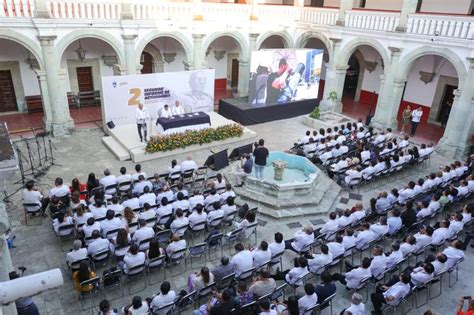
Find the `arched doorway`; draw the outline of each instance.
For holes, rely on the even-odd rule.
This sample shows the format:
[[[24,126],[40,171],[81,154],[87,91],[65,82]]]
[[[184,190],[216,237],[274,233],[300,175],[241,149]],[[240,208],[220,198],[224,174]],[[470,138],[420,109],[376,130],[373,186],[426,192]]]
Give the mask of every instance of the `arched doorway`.
[[[153,73],[154,68],[154,59],[152,55],[146,51],[143,51],[141,55],[141,58],[140,63],[142,66],[141,73],[144,74],[148,74]]]
[[[343,95],[342,94],[343,99],[348,97],[354,99],[356,95],[357,91],[358,82],[360,71],[360,64],[355,55],[352,55],[349,60],[348,67],[346,75],[344,84]]]
[[[276,35],[271,35],[265,38],[260,44],[258,48],[258,50],[265,49],[275,49],[286,48],[289,46],[286,40],[282,36],[275,34]]]
[[[175,38],[168,36],[159,36],[149,41],[141,52],[140,62],[143,66],[142,73],[153,73],[168,72],[183,71],[187,70],[188,62],[188,56],[182,44]]]
[[[323,58],[323,63],[322,65],[320,78],[318,94],[318,99],[322,99],[324,94],[325,81],[326,77],[327,64],[330,60],[329,52],[328,47],[320,38],[313,37],[309,37],[303,45],[303,48],[306,48],[319,49],[324,51]]]

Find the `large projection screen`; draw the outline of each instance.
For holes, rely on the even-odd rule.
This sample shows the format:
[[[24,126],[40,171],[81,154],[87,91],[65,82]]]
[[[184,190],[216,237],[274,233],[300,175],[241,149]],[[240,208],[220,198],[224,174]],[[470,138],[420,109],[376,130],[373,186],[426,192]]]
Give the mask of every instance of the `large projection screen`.
[[[135,111],[139,103],[143,103],[147,109],[152,118],[157,118],[160,110],[167,104],[171,107],[176,101],[180,101],[186,112],[198,112],[196,111],[208,112],[213,111],[214,103],[214,83],[215,73],[212,69],[190,71],[158,73],[137,75],[102,77],[103,104],[103,116],[106,122],[113,121],[115,125],[135,124]]]
[[[306,99],[310,99],[317,98],[323,58],[323,50],[311,49],[277,49],[273,50],[262,50],[252,52],[251,59],[249,91],[249,104],[257,106],[279,104]]]

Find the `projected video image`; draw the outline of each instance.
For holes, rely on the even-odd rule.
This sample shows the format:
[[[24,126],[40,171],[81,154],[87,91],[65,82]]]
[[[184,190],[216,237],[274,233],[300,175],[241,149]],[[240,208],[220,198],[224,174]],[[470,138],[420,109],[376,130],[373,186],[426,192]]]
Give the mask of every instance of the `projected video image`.
[[[279,49],[277,50],[264,50],[252,52],[250,72],[249,93],[249,104],[258,106],[280,104],[305,99],[317,98],[323,58],[323,50],[309,49]]]

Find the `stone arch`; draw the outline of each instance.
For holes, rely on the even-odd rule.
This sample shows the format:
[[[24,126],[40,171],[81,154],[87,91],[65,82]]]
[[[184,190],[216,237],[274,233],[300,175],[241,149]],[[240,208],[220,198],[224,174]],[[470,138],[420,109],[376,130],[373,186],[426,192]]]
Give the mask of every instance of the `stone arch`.
[[[430,55],[434,55],[442,57],[449,61],[453,65],[456,70],[458,76],[459,82],[459,86],[461,86],[466,78],[467,73],[465,65],[462,59],[454,52],[448,48],[444,48],[427,46],[423,46],[410,51],[399,61],[399,66],[397,67],[396,76],[397,79],[406,80],[409,74],[411,68],[416,60],[421,57]]]
[[[222,32],[215,32],[209,35],[206,39],[203,44],[202,49],[203,52],[207,51],[208,47],[218,38],[227,36],[233,38],[236,42],[239,47],[239,59],[247,61],[249,60],[248,44],[245,38],[240,33],[236,32],[229,32],[226,31]]]
[[[38,62],[40,67],[40,70],[44,70],[44,65],[40,45],[33,40],[20,33],[12,30],[4,29],[0,29],[0,38],[12,41],[22,46],[26,49],[30,51],[34,56]]]
[[[261,34],[257,39],[257,44],[256,42],[257,51],[261,46],[266,39],[272,36],[276,36],[280,37],[283,43],[284,48],[289,48],[293,47],[293,40],[290,34],[286,31],[268,31],[268,32]]]
[[[110,33],[105,31],[95,29],[93,30],[79,30],[69,33],[65,36],[59,40],[55,47],[58,52],[57,58],[59,59],[57,61],[59,64],[64,53],[67,48],[71,44],[77,40],[84,38],[93,38],[101,40],[110,45],[117,55],[117,59],[119,64],[125,64],[125,61],[123,45],[119,40]]]
[[[339,66],[343,67],[346,66],[351,56],[355,51],[358,47],[366,45],[371,47],[379,53],[383,60],[385,65],[390,65],[390,57],[387,49],[378,41],[371,39],[361,38],[357,38],[352,40],[341,46],[340,51],[339,61],[334,61],[338,64],[335,66]]]
[[[193,61],[193,50],[192,45],[188,39],[182,33],[176,32],[163,32],[156,30],[154,30],[145,35],[138,43],[136,47],[137,55],[137,63],[139,63],[141,53],[149,43],[155,39],[162,37],[168,37],[173,39],[177,41],[182,46],[185,53],[187,63]]]
[[[323,34],[318,32],[310,31],[308,31],[299,36],[296,40],[294,46],[296,48],[305,48],[305,46],[311,38],[315,38],[318,39],[325,45],[329,55],[329,62],[332,62],[333,58],[333,54],[332,47],[330,40]]]

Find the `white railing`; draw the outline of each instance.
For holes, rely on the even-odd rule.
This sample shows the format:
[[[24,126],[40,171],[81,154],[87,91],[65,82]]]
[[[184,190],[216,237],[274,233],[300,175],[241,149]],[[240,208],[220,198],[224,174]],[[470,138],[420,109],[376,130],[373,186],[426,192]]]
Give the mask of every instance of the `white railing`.
[[[271,22],[276,26],[288,23],[288,22],[293,23],[296,19],[298,12],[297,8],[290,6],[268,5],[258,5],[256,9],[255,15],[257,16],[259,21]]]
[[[51,17],[56,18],[64,18],[87,19],[120,19],[121,5],[120,3],[107,0],[92,0],[88,1],[78,0],[54,0],[50,2],[51,8]]]
[[[325,25],[335,25],[338,18],[339,9],[312,8],[301,8],[299,14],[299,20],[300,22],[316,24]]]
[[[466,39],[474,39],[474,18],[470,17],[443,16],[435,15],[425,15],[415,14],[409,16],[407,28],[407,33],[434,36],[439,36]]]
[[[191,19],[193,15],[193,3],[177,2],[161,2],[146,0],[136,0],[132,2],[131,7],[132,14],[134,19],[151,20],[184,20]]]
[[[352,28],[372,30],[394,32],[399,22],[399,13],[386,12],[366,11],[346,11],[345,22],[345,27]]]
[[[251,6],[246,4],[219,3],[202,3],[202,11],[203,19],[207,21],[212,21],[245,22],[249,20],[251,13]]]
[[[34,11],[34,0],[0,0],[0,17],[33,17]]]

